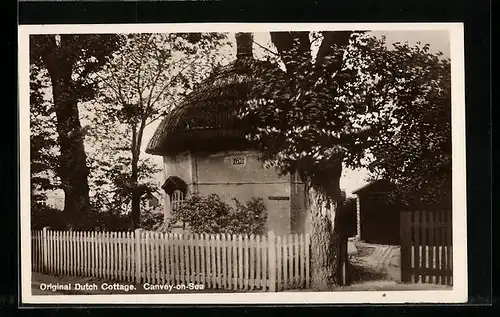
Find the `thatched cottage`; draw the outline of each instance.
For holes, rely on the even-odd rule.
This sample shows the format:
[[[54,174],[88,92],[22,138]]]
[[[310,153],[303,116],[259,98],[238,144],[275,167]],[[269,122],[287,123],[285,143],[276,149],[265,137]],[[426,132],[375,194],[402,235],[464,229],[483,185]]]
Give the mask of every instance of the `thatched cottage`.
[[[187,97],[183,103],[164,117],[148,145],[146,153],[163,156],[164,180],[163,188],[165,197],[164,212],[166,216],[190,194],[196,192],[202,195],[215,193],[228,202],[234,197],[244,203],[254,197],[263,197],[268,211],[267,229],[272,230],[277,234],[286,234],[294,232],[305,232],[308,225],[306,214],[306,193],[305,186],[296,175],[279,175],[274,169],[266,168],[259,159],[260,154],[245,138],[238,124],[237,113],[247,100],[247,94],[252,78],[252,66],[261,63],[253,58],[252,47],[252,34],[239,32],[236,36],[237,46],[237,57],[234,62],[226,66],[218,68]]]

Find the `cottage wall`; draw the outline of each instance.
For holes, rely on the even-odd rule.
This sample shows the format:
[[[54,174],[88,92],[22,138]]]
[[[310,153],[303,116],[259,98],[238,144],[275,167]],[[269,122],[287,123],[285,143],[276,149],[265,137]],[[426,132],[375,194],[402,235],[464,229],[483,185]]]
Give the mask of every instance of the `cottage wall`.
[[[172,176],[176,176],[182,179],[189,184],[191,181],[190,158],[189,152],[185,152],[174,156],[164,157],[164,177],[163,181],[165,181],[168,177]]]
[[[301,233],[310,232],[308,225],[310,219],[308,219],[309,214],[307,211],[307,201],[306,190],[305,185],[297,174],[293,175],[294,174],[290,175],[291,191],[291,226],[293,232]]]
[[[273,169],[264,167],[257,152],[249,151],[229,151],[212,154],[195,156],[197,173],[196,177],[197,181],[197,189],[200,194],[205,195],[212,193],[216,193],[227,202],[232,202],[233,197],[244,203],[254,197],[259,197],[263,199],[268,211],[268,230],[273,230],[277,234],[285,234],[291,231],[290,214],[290,186],[289,177],[285,176],[281,176]]]
[[[291,193],[291,185],[290,176],[280,176],[273,168],[265,168],[260,160],[257,152],[247,151],[232,151],[201,155],[186,154],[174,158],[165,158],[165,177],[174,176],[180,177],[188,184],[190,192],[196,192],[205,196],[215,192],[225,201],[232,204],[233,197],[244,203],[254,197],[259,197],[263,199],[268,211],[268,230],[273,230],[277,235],[287,234],[298,228],[303,228],[297,222],[302,216],[298,210],[304,201],[297,193],[298,187]]]

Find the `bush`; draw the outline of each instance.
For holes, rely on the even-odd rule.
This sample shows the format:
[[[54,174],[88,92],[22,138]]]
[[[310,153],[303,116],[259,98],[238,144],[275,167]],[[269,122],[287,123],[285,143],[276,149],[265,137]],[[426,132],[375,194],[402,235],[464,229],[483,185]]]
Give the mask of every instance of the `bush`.
[[[228,228],[230,232],[249,234],[263,234],[267,220],[267,210],[262,198],[258,198],[254,197],[244,205],[240,203],[237,199],[233,198],[237,209],[233,213]]]
[[[36,202],[32,202],[31,207],[31,230],[41,230],[45,227],[48,227],[54,230],[65,230],[67,226],[67,222],[62,211],[49,206],[44,203]]]
[[[117,231],[127,231],[131,230],[131,221],[129,215],[121,214],[120,212],[112,211],[97,211],[95,214],[95,220],[94,222],[95,230],[102,231],[110,231],[114,232]]]
[[[41,230],[45,227],[48,227],[52,230],[68,230],[68,215],[63,211],[51,207],[43,203],[37,202],[33,202],[31,206],[31,230]],[[90,224],[89,230],[106,231],[132,231],[130,215],[121,213],[116,211],[99,211],[92,208],[86,216],[86,219]],[[153,212],[149,210],[141,210],[141,228],[149,231],[154,230],[163,223],[163,214]]]
[[[119,212],[108,211],[106,212],[99,212],[97,215],[97,220],[95,225],[97,230],[112,231],[128,231],[132,230],[131,216],[128,214],[119,213]],[[162,224],[163,220],[163,213],[155,213],[149,210],[141,210],[141,229],[149,231],[155,230],[158,226]]]
[[[141,228],[145,230],[151,231],[156,229],[163,224],[164,215],[160,212],[154,212],[150,210],[141,210]]]
[[[261,198],[253,198],[244,205],[234,197],[235,208],[226,203],[216,194],[212,194],[207,197],[204,197],[197,194],[193,194],[186,199],[179,209],[175,210],[168,221],[167,230],[171,229],[173,225],[180,222],[188,225],[192,233],[200,234],[201,233],[215,234],[219,233],[232,234],[261,234],[264,232],[267,219],[267,210]]]

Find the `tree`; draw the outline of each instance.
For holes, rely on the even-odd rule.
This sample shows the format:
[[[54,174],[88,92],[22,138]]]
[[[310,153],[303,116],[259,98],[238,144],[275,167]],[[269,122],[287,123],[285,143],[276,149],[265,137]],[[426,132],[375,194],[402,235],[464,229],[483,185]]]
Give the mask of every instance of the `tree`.
[[[78,103],[93,97],[95,90],[95,85],[89,81],[89,76],[103,66],[109,56],[119,45],[115,35],[77,35],[63,34],[61,35],[31,35],[30,40],[30,64],[46,69],[50,77],[60,154],[58,167],[56,172],[60,179],[65,195],[65,202],[64,211],[68,221],[68,225],[74,228],[84,228],[88,226],[88,218],[85,214],[89,211],[88,168],[86,164],[86,155],[84,147],[84,137],[81,130],[79,115]]]
[[[55,173],[58,166],[58,158],[59,152],[53,108],[52,100],[47,97],[46,90],[50,88],[50,78],[48,78],[46,71],[35,65],[31,65],[30,68],[30,162],[31,187],[31,198],[32,208],[36,209],[36,205],[42,202],[46,199],[44,191],[59,188],[60,181]]]
[[[95,211],[99,213],[109,213],[121,215],[124,219],[128,219],[127,228],[132,228],[130,217],[132,205],[131,201],[132,183],[130,179],[131,175],[131,134],[129,126],[109,118],[105,112],[107,105],[98,103],[93,103],[84,114],[85,121],[88,123],[85,128],[86,134],[86,147],[88,151],[88,165],[90,169],[89,182],[91,202]],[[147,195],[156,192],[158,185],[155,177],[161,169],[152,159],[147,157],[138,159],[137,166],[138,187],[140,185],[141,203],[145,204]]]
[[[312,226],[311,244],[312,248],[312,286],[317,289],[332,289],[338,282],[340,242],[346,239],[343,208],[339,208],[343,200],[340,188],[340,181],[343,165],[355,168],[366,165],[366,159],[379,152],[376,145],[382,128],[388,131],[393,127],[392,110],[396,100],[405,100],[399,104],[403,110],[411,103],[417,103],[421,96],[408,93],[404,96],[399,96],[398,83],[391,74],[400,73],[420,67],[412,62],[411,56],[404,58],[404,51],[394,55],[385,45],[385,39],[379,40],[363,32],[332,31],[328,32],[271,32],[271,39],[284,68],[263,67],[256,72],[257,81],[252,90],[252,97],[241,115],[249,139],[255,141],[263,153],[263,160],[285,173],[298,172],[307,185]],[[425,81],[418,81],[417,85],[427,87]],[[407,83],[406,88],[410,89],[412,83]],[[396,57],[400,57],[399,61],[392,61]]]
[[[233,197],[234,207],[221,200],[218,195],[212,194],[206,197],[196,194],[192,194],[179,208],[174,209],[168,223],[169,228],[180,222],[188,225],[191,231],[196,234],[206,233],[211,234],[225,233],[226,234],[263,234],[264,232],[267,219],[267,210],[261,198],[253,198],[244,204]]]
[[[389,49],[381,42],[373,41],[371,49],[363,54],[370,55],[371,62],[368,71],[378,76],[377,91],[390,99],[390,105],[379,116],[379,132],[369,145],[369,153],[373,156],[367,166],[375,175],[391,181],[397,185],[393,198],[407,207],[411,207],[436,205],[451,209],[452,148],[451,143],[451,72],[449,59],[442,58],[442,52],[433,53],[428,45],[418,44],[412,47],[405,43],[394,43],[393,48]]]
[[[123,45],[110,62],[98,74],[100,85],[99,109],[94,108],[93,126],[104,133],[96,133],[104,138],[97,138],[101,145],[111,149],[110,155],[115,156],[121,153],[120,164],[107,164],[109,179],[113,180],[114,201],[131,203],[132,228],[140,228],[141,198],[155,190],[156,184],[144,180],[157,172],[153,164],[141,158],[144,130],[176,105],[181,98],[206,74],[216,61],[216,49],[226,41],[226,35],[219,33],[171,33],[169,34],[127,34]],[[101,140],[110,141],[106,146]],[[109,162],[118,162],[116,157]],[[100,163],[106,165],[105,160],[101,160]]]
[[[349,114],[354,110],[338,100],[337,90],[342,86],[343,76],[341,72],[344,51],[348,44],[352,32],[324,32],[320,34],[311,34],[307,32],[271,32],[271,39],[285,68],[284,72],[277,68],[268,68],[258,71],[257,81],[252,90],[253,98],[246,110],[241,114],[250,139],[255,140],[264,154],[263,159],[284,173],[297,171],[309,188],[309,205],[312,222],[312,285],[318,289],[331,289],[336,283],[337,263],[336,250],[339,246],[339,224],[333,220],[336,205],[341,202],[340,178],[347,145],[361,132],[350,125]],[[320,42],[316,56],[312,56],[312,46]]]

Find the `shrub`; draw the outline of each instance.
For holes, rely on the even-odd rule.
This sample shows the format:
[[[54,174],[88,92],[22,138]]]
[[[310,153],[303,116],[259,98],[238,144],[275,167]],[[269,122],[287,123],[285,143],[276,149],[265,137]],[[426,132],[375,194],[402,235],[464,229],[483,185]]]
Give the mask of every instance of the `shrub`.
[[[121,213],[116,211],[96,211],[95,214],[94,229],[100,231],[127,231],[131,230],[131,223],[130,216]]]
[[[40,230],[44,228],[44,227],[48,227],[54,230],[65,230],[67,226],[67,222],[62,211],[54,208],[44,203],[36,202],[32,202],[31,207],[31,230]]]
[[[267,210],[261,198],[253,198],[244,205],[234,197],[235,208],[225,202],[216,194],[211,194],[206,197],[194,194],[187,198],[181,206],[176,210],[172,214],[168,221],[167,230],[179,222],[184,223],[189,226],[190,230],[194,233],[202,233],[215,234],[219,233],[232,234],[260,234],[264,232],[267,219]]]
[[[32,230],[40,230],[47,227],[53,230],[69,230],[68,214],[61,210],[56,209],[40,202],[32,202],[31,207],[31,226]],[[86,216],[86,220],[90,223],[90,227],[94,230],[102,231],[127,231],[132,230],[130,215],[122,213],[118,211],[100,211],[96,208],[92,208]],[[143,209],[141,212],[141,228],[145,230],[154,230],[163,223],[163,213]]]
[[[114,211],[107,211],[103,212],[98,212],[95,223],[95,230],[114,231],[128,231],[132,230],[131,218],[130,214],[126,214]],[[149,231],[155,230],[158,226],[162,224],[163,220],[163,213],[156,213],[149,210],[141,210],[141,229]]]
[[[249,234],[263,234],[267,220],[267,210],[262,198],[254,197],[244,205],[240,203],[237,199],[233,198],[236,208],[232,215],[228,228],[229,231],[238,233]]]
[[[155,230],[160,226],[162,225],[164,216],[163,213],[159,212],[154,212],[150,210],[141,210],[141,227],[142,229],[150,231]]]

